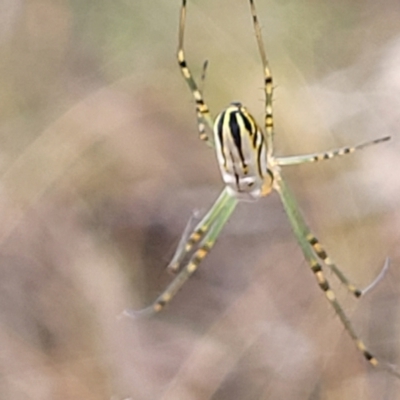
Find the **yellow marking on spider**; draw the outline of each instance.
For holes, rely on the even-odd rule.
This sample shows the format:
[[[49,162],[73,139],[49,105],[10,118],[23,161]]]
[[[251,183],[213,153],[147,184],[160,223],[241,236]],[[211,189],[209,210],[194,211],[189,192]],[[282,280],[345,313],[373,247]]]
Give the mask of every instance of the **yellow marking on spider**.
[[[324,276],[322,271],[319,271],[315,273],[315,275],[317,279],[318,283],[322,284],[327,282],[326,281],[326,280]]]
[[[374,357],[373,357],[368,360],[374,367],[377,367],[379,363],[377,359]]]
[[[366,351],[366,348],[364,344],[361,340],[357,340],[356,343],[357,346],[359,350],[363,352]]]
[[[204,248],[200,248],[197,253],[197,256],[199,259],[203,259],[207,254],[208,252],[209,251]]]
[[[332,302],[336,300],[336,297],[334,293],[331,289],[329,289],[325,291],[326,297]]]
[[[159,312],[163,309],[163,305],[162,305],[158,303],[157,303],[153,305],[153,308],[156,313]]]
[[[198,267],[198,265],[193,262],[192,262],[187,266],[187,270],[189,273],[193,273]]]
[[[354,292],[358,290],[357,287],[352,284],[350,284],[349,283],[348,288],[351,292]]]
[[[171,299],[172,297],[170,293],[167,293],[163,294],[159,301],[159,302],[168,303]]]

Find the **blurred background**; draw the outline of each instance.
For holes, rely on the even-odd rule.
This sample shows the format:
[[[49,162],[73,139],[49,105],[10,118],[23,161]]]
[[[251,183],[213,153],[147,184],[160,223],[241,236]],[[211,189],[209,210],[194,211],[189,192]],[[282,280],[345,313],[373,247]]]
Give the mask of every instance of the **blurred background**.
[[[209,257],[164,312],[154,318],[139,320],[118,317],[125,308],[139,309],[151,303],[172,278],[165,270],[188,220],[195,210],[205,212],[223,188],[213,152],[198,140],[193,100],[179,72],[175,59],[180,1],[100,0],[1,0],[0,5],[0,264],[0,399],[83,399],[87,400],[208,399],[400,399],[400,382],[385,372],[370,367],[358,352],[316,284],[295,241],[278,197],[274,194],[256,203],[241,203]],[[363,298],[357,301],[328,272],[343,306],[372,352],[382,361],[400,365],[400,174],[400,3],[395,0],[303,0],[258,0],[257,7],[276,87],[275,94],[276,149],[279,155],[308,153],[391,135],[392,141],[331,162],[285,168],[284,174],[315,233],[348,277],[363,288],[377,276],[387,256],[392,260],[386,277]],[[261,124],[263,117],[262,73],[247,0],[188,0],[186,54],[195,77],[199,77],[204,59],[210,60],[204,95],[214,115],[235,99],[246,104]]]

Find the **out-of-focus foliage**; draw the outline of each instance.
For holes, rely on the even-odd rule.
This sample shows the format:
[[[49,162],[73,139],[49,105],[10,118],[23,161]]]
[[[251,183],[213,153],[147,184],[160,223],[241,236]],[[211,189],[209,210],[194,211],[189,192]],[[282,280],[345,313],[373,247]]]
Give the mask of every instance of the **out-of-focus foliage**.
[[[199,271],[160,317],[141,321],[116,318],[125,307],[140,308],[152,301],[171,279],[164,270],[189,216],[196,209],[207,209],[222,187],[213,153],[197,139],[193,102],[175,63],[180,0],[127,1],[3,0],[0,4],[0,246],[0,399],[110,399],[114,400],[195,399],[399,399],[400,384],[387,374],[371,369],[360,356],[317,287],[297,247],[278,199],[274,196],[257,203],[241,205],[216,246]],[[385,280],[357,304],[342,288],[337,292],[362,336],[379,358],[399,364],[400,207],[399,151],[400,93],[400,5],[398,1],[259,0],[257,4],[275,84],[276,143],[282,154],[311,152],[392,134],[392,142],[328,163],[289,168],[286,174],[313,228],[344,271],[356,282],[365,287],[378,272],[386,256],[391,256],[391,269]],[[188,0],[186,49],[189,62],[197,77],[206,58],[210,61],[205,87],[205,96],[214,114],[233,100],[243,101],[262,122],[262,75],[247,0]]]

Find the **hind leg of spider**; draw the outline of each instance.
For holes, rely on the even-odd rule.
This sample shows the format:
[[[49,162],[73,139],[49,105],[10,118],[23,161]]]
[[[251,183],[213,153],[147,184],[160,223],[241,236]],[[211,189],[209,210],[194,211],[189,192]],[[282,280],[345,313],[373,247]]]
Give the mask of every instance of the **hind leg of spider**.
[[[177,248],[167,268],[170,272],[177,273],[180,269],[184,258],[189,255],[206,234],[225,211],[225,207],[231,196],[229,194],[226,188],[225,188],[207,213],[195,227],[191,232],[191,219],[188,223],[180,240]]]
[[[324,249],[319,241],[315,236],[310,230],[306,224],[302,228],[304,233],[306,234],[306,239],[313,249],[315,253],[318,257],[337,277],[344,286],[357,298],[358,298],[365,294],[378,284],[383,278],[389,266],[388,260],[386,260],[384,265],[382,269],[378,275],[367,287],[362,290],[358,288],[352,283],[349,280],[339,268],[332,260]]]
[[[188,262],[181,270],[170,284],[165,290],[150,306],[138,311],[129,310],[125,310],[124,314],[133,317],[139,317],[153,314],[161,311],[173,298],[182,287],[187,280],[193,275],[202,261],[211,250],[215,243],[222,229],[228,220],[237,205],[238,200],[234,197],[230,196],[224,206],[222,211],[218,214],[218,218],[214,220],[212,225],[200,242],[198,248],[194,253]]]
[[[265,106],[265,130],[268,153],[270,156],[273,152],[273,140],[274,130],[273,109],[272,105],[273,99],[273,79],[270,67],[269,66],[262,37],[261,30],[256,11],[254,0],[250,0],[250,5],[254,29],[256,37],[258,47],[262,63],[264,75]]]
[[[311,154],[295,156],[276,157],[275,159],[278,165],[282,166],[293,165],[322,161],[323,160],[328,160],[336,157],[354,153],[356,151],[390,140],[390,136],[380,138],[376,139],[366,142],[360,144],[352,147],[344,147],[323,152]]]
[[[275,179],[275,188],[278,192],[291,225],[292,229],[301,248],[304,256],[310,266],[310,268],[316,279],[318,284],[338,316],[345,329],[354,342],[357,348],[368,362],[375,367],[380,367],[400,379],[400,373],[391,365],[380,362],[367,348],[354,329],[352,324],[336,298],[336,296],[324,274],[321,266],[318,262],[318,258],[312,245],[307,237],[307,232],[304,228],[306,224],[301,214],[296,201],[286,185],[282,177],[278,173]]]
[[[196,104],[196,112],[198,124],[199,136],[201,140],[203,140],[212,147],[214,147],[214,140],[212,135],[207,134],[206,129],[209,128],[212,132],[213,124],[213,120],[210,114],[209,109],[203,98],[202,92],[194,79],[186,60],[184,48],[184,32],[186,16],[186,0],[183,0],[181,8],[179,30],[179,36],[177,57],[179,66],[183,76],[191,91]],[[206,62],[203,67],[203,76],[204,76],[207,65]]]

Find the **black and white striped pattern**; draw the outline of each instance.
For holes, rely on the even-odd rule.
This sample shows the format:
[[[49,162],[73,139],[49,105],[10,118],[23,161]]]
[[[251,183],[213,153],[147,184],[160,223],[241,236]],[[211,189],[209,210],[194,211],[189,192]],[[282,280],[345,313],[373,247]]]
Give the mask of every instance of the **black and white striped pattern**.
[[[267,151],[266,142],[262,132],[251,115],[244,106],[239,103],[233,103],[219,114],[216,119],[214,125],[214,138],[217,157],[222,177],[224,182],[231,190],[236,195],[256,199],[268,193],[271,187],[271,179],[267,170]]]

